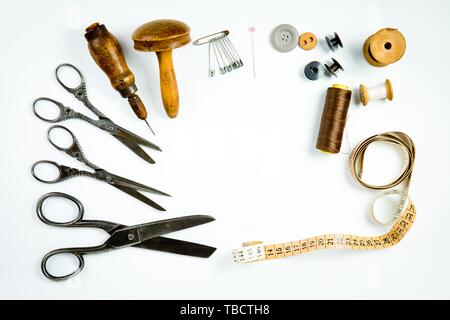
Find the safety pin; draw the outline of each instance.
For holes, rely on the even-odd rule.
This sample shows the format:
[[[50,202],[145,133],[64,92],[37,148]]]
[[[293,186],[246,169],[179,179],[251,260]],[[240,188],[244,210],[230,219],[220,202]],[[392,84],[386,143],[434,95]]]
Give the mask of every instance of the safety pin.
[[[220,45],[224,53],[224,54],[228,60],[229,64],[227,69],[228,71],[232,71],[232,69],[236,69],[236,60],[233,54],[229,48],[224,40],[226,39],[226,37],[218,40],[217,41]]]
[[[239,68],[243,66],[243,63],[233,44],[231,42],[226,36],[224,39],[224,42],[230,47],[232,52],[233,52],[236,57],[236,62]]]
[[[229,31],[228,30],[224,30],[224,31],[217,32],[200,38],[194,41],[193,44],[196,45],[202,45],[207,43],[213,41],[223,38],[229,35]]]
[[[223,37],[223,43],[233,58],[233,64],[232,62],[233,69],[235,69],[240,68],[243,64],[237,52],[231,42],[226,36],[224,39]]]
[[[230,54],[224,44],[223,39],[225,38],[221,38],[217,40],[214,41],[221,47],[221,51],[222,51],[224,56],[228,63],[226,66],[227,71],[230,72],[234,69],[236,69],[232,66],[234,63],[233,59],[230,55]]]
[[[212,43],[214,48],[214,52],[217,58],[219,57],[222,63],[223,67],[221,65],[218,60],[219,71],[220,69],[221,74],[225,74],[227,71],[227,65],[220,49],[218,46],[217,42],[215,39]]]
[[[211,60],[211,42],[209,42],[208,45],[208,64],[209,68],[208,73],[209,77],[213,77],[215,74],[215,70],[213,66],[213,64]]]

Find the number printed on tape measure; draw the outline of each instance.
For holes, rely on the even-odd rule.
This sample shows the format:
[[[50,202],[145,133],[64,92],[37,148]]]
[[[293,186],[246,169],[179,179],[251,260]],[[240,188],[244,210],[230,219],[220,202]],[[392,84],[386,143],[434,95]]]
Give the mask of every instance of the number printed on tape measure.
[[[275,259],[275,254],[274,245],[270,245],[265,247],[266,255],[266,259],[270,260],[271,259]]]
[[[275,258],[281,258],[285,256],[284,252],[284,248],[283,244],[276,244],[275,246],[274,244],[275,254]]]
[[[317,238],[317,250],[325,249],[325,236],[320,236],[318,237]]]
[[[414,221],[416,214],[415,207],[410,201],[406,208],[402,213],[389,231],[384,235],[373,237],[362,237],[346,234],[330,234],[307,238],[306,239],[271,245],[261,245],[248,247],[244,247],[233,252],[234,261],[240,263],[246,263],[255,261],[277,259],[301,254],[318,250],[333,249],[366,250],[376,250],[390,247],[396,244],[406,235]]]

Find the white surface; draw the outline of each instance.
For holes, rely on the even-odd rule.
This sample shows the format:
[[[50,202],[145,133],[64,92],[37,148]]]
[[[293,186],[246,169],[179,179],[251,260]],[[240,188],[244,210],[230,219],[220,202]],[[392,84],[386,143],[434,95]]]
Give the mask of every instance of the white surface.
[[[449,59],[450,2],[446,1],[336,1],[301,2],[297,1],[128,1],[126,5],[118,1],[1,1],[0,10],[2,49],[1,96],[2,170],[0,202],[2,214],[0,273],[0,298],[276,298],[450,298],[449,203],[449,108],[448,101],[450,64]],[[346,155],[324,155],[314,149],[326,88],[334,82],[345,83],[356,89],[360,83],[377,84],[389,77],[392,81],[396,96],[392,103],[376,102],[364,108],[352,101],[348,131],[351,146],[373,134],[394,130],[405,131],[417,145],[417,161],[413,175],[411,195],[417,206],[418,216],[413,229],[396,248],[374,252],[327,251],[276,261],[243,266],[232,264],[230,252],[243,241],[262,240],[268,243],[293,240],[324,233],[378,234],[385,231],[368,220],[368,206],[377,193],[363,188],[352,181],[348,169]],[[163,154],[147,150],[158,162],[152,166],[139,159],[107,134],[81,121],[73,120],[64,123],[76,134],[89,160],[113,172],[145,183],[170,193],[173,199],[149,195],[168,209],[168,214],[160,213],[105,184],[86,178],[78,178],[55,185],[46,185],[33,180],[29,167],[36,160],[49,159],[84,169],[81,164],[53,148],[45,138],[48,125],[34,117],[31,110],[31,100],[42,95],[52,97],[88,115],[87,110],[56,83],[53,69],[61,62],[72,62],[84,72],[91,101],[118,123],[143,136],[150,135],[144,123],[137,120],[89,55],[83,29],[95,20],[103,23],[121,40],[129,65],[136,75],[140,95],[150,111],[150,121],[157,133],[154,141],[163,148]],[[57,228],[44,225],[37,219],[34,208],[38,198],[48,191],[63,191],[78,197],[84,204],[87,218],[131,224],[188,214],[207,213],[217,218],[215,222],[178,233],[173,237],[218,246],[217,252],[207,260],[129,248],[87,257],[85,270],[75,280],[59,283],[49,281],[40,273],[40,260],[45,253],[54,248],[100,244],[107,236],[102,230]],[[178,119],[168,121],[161,103],[156,55],[134,51],[130,37],[135,28],[146,21],[166,17],[178,19],[190,24],[192,39],[227,28],[246,68],[227,75],[208,79],[207,47],[184,46],[173,53],[180,92],[181,110]],[[274,51],[269,42],[270,31],[280,23],[291,23],[301,32],[312,31],[322,40],[326,33],[338,31],[345,48],[332,55],[321,46],[310,52],[297,49],[285,54]],[[372,33],[385,26],[398,27],[407,39],[407,51],[402,61],[384,68],[373,68],[365,62],[361,50],[364,40]],[[326,62],[333,56],[346,68],[338,80],[326,79],[310,83],[303,76],[303,65],[314,59]],[[255,25],[256,79],[252,77],[249,28]],[[377,167],[380,174],[388,164],[381,155]]]

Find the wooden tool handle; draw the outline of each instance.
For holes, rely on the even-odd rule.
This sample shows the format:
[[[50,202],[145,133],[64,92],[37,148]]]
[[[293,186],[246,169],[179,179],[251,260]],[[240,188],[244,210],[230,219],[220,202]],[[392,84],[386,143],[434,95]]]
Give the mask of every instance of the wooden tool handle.
[[[158,59],[159,63],[160,75],[160,83],[162,98],[166,113],[170,118],[174,118],[177,116],[179,109],[179,97],[176,77],[173,65],[172,58],[172,50],[156,52]]]
[[[122,96],[127,97],[129,94],[129,88],[134,86],[135,82],[135,79],[127,64],[121,47],[118,41],[106,28],[103,24],[95,23],[86,28],[85,38],[87,39],[88,43],[89,52],[99,67],[103,70],[110,80],[113,88],[121,93]]]
[[[145,120],[147,117],[147,111],[139,96],[135,94],[130,94],[132,95],[128,96],[128,100],[129,104],[138,118],[142,120]]]

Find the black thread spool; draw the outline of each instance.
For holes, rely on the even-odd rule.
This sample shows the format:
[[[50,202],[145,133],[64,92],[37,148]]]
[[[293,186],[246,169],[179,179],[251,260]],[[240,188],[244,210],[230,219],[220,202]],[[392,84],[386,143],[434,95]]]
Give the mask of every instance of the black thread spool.
[[[317,80],[323,76],[324,72],[324,68],[322,64],[320,62],[316,61],[312,61],[306,65],[304,71],[305,75],[308,79],[313,81]]]
[[[334,38],[331,38],[328,36],[325,37],[326,42],[331,51],[335,52],[339,47],[343,48],[343,46],[342,42],[340,38],[336,32],[334,32]]]
[[[331,58],[333,63],[329,65],[327,64],[325,64],[325,67],[329,73],[333,76],[337,77],[337,71],[342,70],[340,71],[344,71],[344,69],[340,64],[338,61],[333,58]]]
[[[328,153],[335,154],[340,152],[341,145],[347,118],[348,111],[351,99],[352,92],[346,85],[334,84],[326,90],[327,92],[321,120],[320,128],[316,142],[316,148],[321,151]]]

